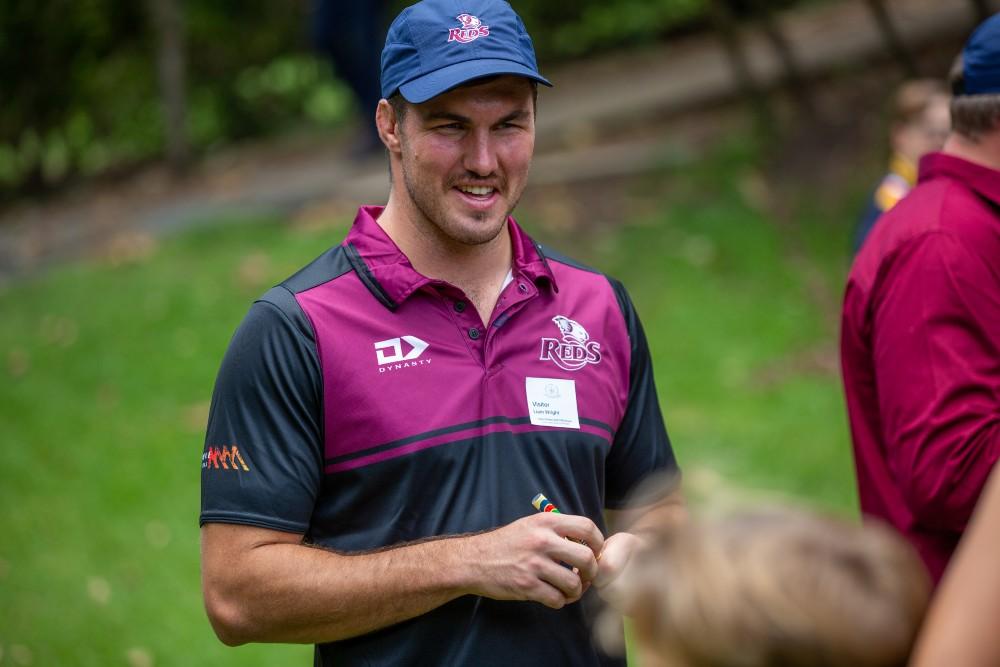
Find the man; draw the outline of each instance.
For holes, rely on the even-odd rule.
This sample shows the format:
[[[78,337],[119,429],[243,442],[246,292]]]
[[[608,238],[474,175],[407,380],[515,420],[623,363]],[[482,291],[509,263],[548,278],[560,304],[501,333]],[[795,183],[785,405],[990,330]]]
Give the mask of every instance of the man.
[[[533,150],[536,82],[544,83],[524,26],[507,2],[426,0],[403,11],[391,26],[382,58],[382,95],[375,121],[391,162],[391,191],[386,207],[362,207],[346,240],[257,301],[233,338],[217,379],[203,461],[201,525],[204,596],[212,626],[227,645],[255,641],[316,643],[318,664],[375,665],[581,665],[616,664],[593,648],[582,598],[591,584],[608,592],[640,538],[624,531],[605,538],[603,510],[622,508],[634,486],[651,474],[677,471],[657,401],[646,342],[631,302],[620,284],[550,252],[530,239],[510,217],[525,185]],[[678,503],[668,494],[639,517],[636,532],[672,512]],[[564,513],[537,513],[530,501],[542,492]]]
[[[950,127],[950,116],[949,112],[950,96],[946,90],[944,82],[933,79],[911,80],[900,86],[894,97],[890,133],[891,154],[888,172],[881,180],[873,192],[855,231],[853,249],[856,254],[879,218],[907,194],[916,183],[918,161],[924,155],[941,149],[948,135]]]
[[[847,284],[842,323],[842,365],[863,513],[889,521],[917,547],[935,581],[939,579],[962,533],[981,490],[1000,452],[1000,18],[998,14],[980,26],[967,43],[951,109],[953,129],[942,151],[922,158],[918,185],[876,227],[853,264]]]

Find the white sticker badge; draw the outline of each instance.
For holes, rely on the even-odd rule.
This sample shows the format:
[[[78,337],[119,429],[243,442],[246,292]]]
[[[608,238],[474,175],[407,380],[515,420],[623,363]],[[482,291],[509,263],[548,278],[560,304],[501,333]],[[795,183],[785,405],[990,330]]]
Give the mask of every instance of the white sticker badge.
[[[526,393],[531,425],[580,429],[574,380],[526,377]]]

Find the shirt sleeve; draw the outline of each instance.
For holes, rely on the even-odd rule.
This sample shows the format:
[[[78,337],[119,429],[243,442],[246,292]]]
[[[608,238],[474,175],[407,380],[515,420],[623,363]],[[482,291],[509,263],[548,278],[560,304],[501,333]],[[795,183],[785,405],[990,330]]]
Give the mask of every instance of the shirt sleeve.
[[[873,358],[886,455],[890,468],[917,520],[929,527],[955,531],[963,530],[1000,450],[1000,282],[994,266],[955,236],[937,231],[914,240],[899,251],[873,305]]]
[[[654,473],[677,475],[679,471],[662,416],[654,380],[651,360],[645,335],[631,299],[620,282],[610,279],[623,315],[631,344],[630,355],[629,388],[625,413],[617,431],[606,464],[606,497],[605,504],[608,509],[622,509],[629,500],[629,495],[645,478]]]
[[[310,323],[290,292],[278,286],[254,303],[229,344],[216,381],[202,461],[202,500],[200,524],[213,522],[245,524],[298,533],[306,533],[321,481],[323,444],[321,412],[322,386],[320,367]]]

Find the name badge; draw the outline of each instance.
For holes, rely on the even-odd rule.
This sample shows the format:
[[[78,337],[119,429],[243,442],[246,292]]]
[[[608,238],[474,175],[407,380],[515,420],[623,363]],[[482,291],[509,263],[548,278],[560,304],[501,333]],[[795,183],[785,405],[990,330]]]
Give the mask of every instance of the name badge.
[[[531,424],[535,425],[578,429],[580,428],[574,380],[526,377],[526,395]]]

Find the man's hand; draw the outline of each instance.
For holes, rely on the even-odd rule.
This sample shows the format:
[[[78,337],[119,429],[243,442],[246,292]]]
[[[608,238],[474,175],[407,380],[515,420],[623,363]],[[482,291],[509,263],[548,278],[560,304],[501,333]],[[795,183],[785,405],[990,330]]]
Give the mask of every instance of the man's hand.
[[[625,613],[624,607],[625,603],[626,591],[620,576],[633,555],[646,544],[644,540],[636,535],[626,532],[619,532],[609,537],[606,541],[599,560],[599,569],[596,577],[593,582],[602,598],[618,611]]]
[[[553,513],[542,513],[528,516],[498,529],[467,538],[467,555],[473,576],[470,588],[472,593],[499,600],[532,600],[557,610],[578,600],[598,573],[597,556],[604,547],[604,538],[594,523],[587,517]]]

